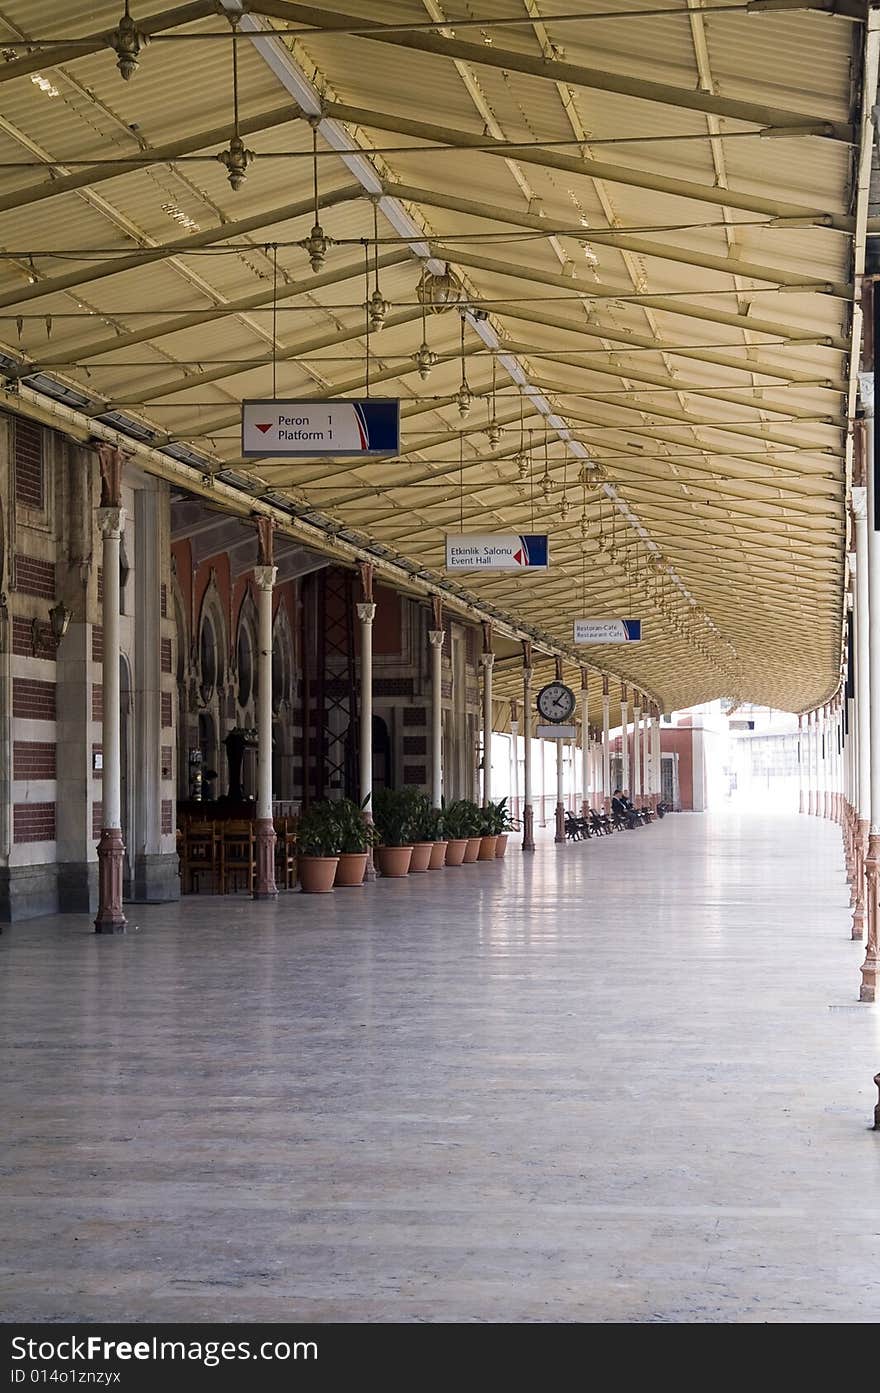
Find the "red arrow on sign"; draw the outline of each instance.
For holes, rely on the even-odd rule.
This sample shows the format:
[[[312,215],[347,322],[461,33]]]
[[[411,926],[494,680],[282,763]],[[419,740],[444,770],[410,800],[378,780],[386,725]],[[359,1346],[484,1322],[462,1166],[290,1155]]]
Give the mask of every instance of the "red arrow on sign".
[[[264,434],[271,429],[274,423],[270,422],[271,423],[255,423],[256,427],[260,432]]]
[[[522,550],[517,550],[514,554],[513,558],[517,564],[522,565],[524,562],[524,558]]]

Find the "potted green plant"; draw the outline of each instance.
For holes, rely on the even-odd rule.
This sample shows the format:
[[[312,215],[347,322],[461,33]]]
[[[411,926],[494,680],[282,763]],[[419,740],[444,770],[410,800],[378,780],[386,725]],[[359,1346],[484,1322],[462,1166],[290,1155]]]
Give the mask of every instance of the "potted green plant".
[[[482,861],[494,861],[496,856],[497,834],[495,827],[497,820],[493,804],[491,802],[484,807],[480,808],[480,845],[477,860]]]
[[[373,796],[373,814],[379,840],[376,851],[376,859],[381,875],[385,877],[402,877],[408,873],[413,853],[413,802],[409,790],[377,789]]]
[[[490,803],[488,808],[492,810],[494,828],[497,834],[496,850],[495,854],[497,859],[503,859],[506,852],[509,832],[513,830],[513,822],[507,807],[507,799],[506,797],[495,803]]]
[[[478,855],[480,838],[476,835],[479,824],[479,809],[469,800],[459,799],[450,804],[444,811],[444,821],[448,839],[446,862],[447,866],[461,866],[466,860],[475,861]]]
[[[367,795],[360,806],[351,799],[343,798],[333,804],[341,836],[339,861],[335,877],[335,886],[346,888],[361,886],[364,882],[369,851],[376,846],[378,838],[376,827],[365,815],[371,795]]]
[[[299,879],[302,891],[306,893],[329,893],[333,888],[342,841],[342,833],[336,813],[336,805],[328,800],[314,804],[303,813],[299,820],[296,833],[297,841]]]
[[[411,800],[412,814],[412,834],[414,842],[413,851],[409,872],[426,872],[429,868],[434,849],[434,812],[426,795],[420,790],[409,790]]]
[[[436,869],[445,867],[448,844],[445,828],[445,807],[439,808],[428,808],[423,819],[421,830],[426,839],[431,842],[432,846],[428,869]]]

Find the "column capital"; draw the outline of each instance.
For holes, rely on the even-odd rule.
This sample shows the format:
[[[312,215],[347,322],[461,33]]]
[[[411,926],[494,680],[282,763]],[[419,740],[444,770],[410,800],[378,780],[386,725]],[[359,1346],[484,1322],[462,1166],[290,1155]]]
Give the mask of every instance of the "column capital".
[[[863,486],[854,486],[851,490],[851,498],[852,508],[854,515],[858,520],[867,519],[867,488]]]
[[[275,583],[277,575],[277,567],[270,565],[259,565],[254,567],[253,574],[255,583],[260,590],[267,591],[271,591]]]
[[[376,603],[372,601],[366,601],[356,603],[356,609],[358,617],[361,623],[368,625],[372,624],[375,617],[376,609]]]
[[[433,629],[428,631],[429,640],[433,648],[442,649],[445,641],[445,630],[441,628],[439,629]]]
[[[106,537],[119,537],[124,529],[126,514],[125,508],[113,506],[102,506],[97,509],[97,519],[102,535]]]
[[[483,652],[480,656],[480,660],[483,667],[489,670],[493,669],[495,658],[495,654],[491,652]]]

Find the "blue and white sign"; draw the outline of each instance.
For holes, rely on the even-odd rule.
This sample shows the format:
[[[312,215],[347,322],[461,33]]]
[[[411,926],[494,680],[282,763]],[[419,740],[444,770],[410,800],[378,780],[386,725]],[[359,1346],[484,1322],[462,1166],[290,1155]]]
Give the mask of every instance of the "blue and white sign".
[[[470,570],[490,570],[513,571],[528,569],[547,569],[549,565],[549,540],[547,534],[446,534],[446,567],[447,571]]]
[[[364,398],[349,400],[304,401],[273,400],[265,401],[243,401],[242,406],[242,453],[246,458],[392,455],[400,452],[399,400]]]
[[[574,624],[574,644],[579,645],[614,645],[641,641],[641,619],[575,619]]]

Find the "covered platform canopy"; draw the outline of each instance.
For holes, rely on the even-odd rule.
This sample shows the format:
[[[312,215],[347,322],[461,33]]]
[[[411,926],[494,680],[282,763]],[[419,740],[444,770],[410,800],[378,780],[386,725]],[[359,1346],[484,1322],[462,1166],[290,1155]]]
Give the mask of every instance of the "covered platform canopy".
[[[829,699],[839,684],[847,541],[848,418],[853,414],[876,66],[875,34],[859,4],[697,3],[693,0],[490,0],[444,7],[432,0],[319,8],[279,0],[198,0],[162,11],[138,2],[121,28],[121,0],[59,6],[46,0],[8,0],[1,77],[0,336],[14,407],[127,446],[145,465],[234,513],[267,508],[297,542],[349,559],[367,558],[397,583],[493,620],[498,636],[618,674],[669,710],[723,695],[801,711]],[[241,399],[359,397],[367,391],[401,399],[402,453],[393,459],[243,459]],[[470,531],[550,534],[551,568],[533,575],[446,575],[444,534]],[[643,642],[635,649],[574,649],[571,622],[581,616],[643,618]],[[495,694],[518,688],[501,667]]]

